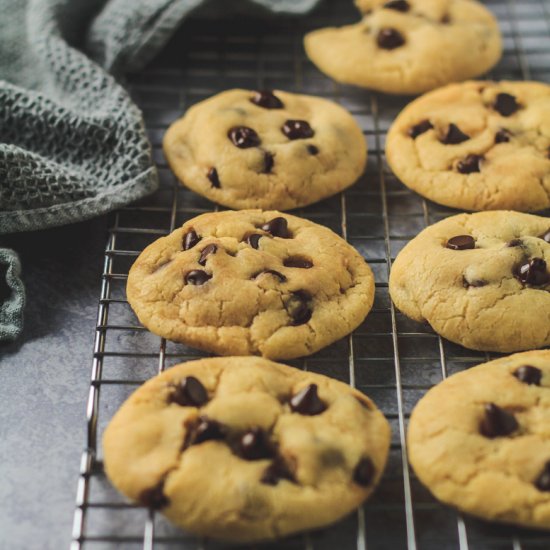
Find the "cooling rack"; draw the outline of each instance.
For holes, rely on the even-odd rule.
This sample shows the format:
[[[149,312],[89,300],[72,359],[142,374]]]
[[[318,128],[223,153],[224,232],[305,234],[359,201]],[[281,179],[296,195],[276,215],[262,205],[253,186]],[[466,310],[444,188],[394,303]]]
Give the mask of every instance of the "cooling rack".
[[[305,56],[300,38],[310,29],[358,20],[351,0],[327,2],[310,16],[298,19],[199,18],[188,21],[149,67],[128,77],[127,86],[138,105],[142,108],[160,176],[160,189],[152,196],[111,215],[103,267],[89,395],[86,409],[87,433],[78,482],[71,549],[218,549],[226,546],[185,534],[170,525],[162,516],[127,502],[110,485],[102,470],[101,434],[106,424],[129,394],[150,377],[176,363],[201,356],[197,351],[156,337],[141,327],[127,304],[124,287],[130,265],[145,246],[195,215],[216,209],[215,205],[183,188],[171,174],[162,155],[161,140],[167,126],[193,104],[226,88],[277,88],[329,97],[349,109],[362,127],[369,144],[368,167],[363,177],[347,192],[301,210],[295,213],[331,228],[357,248],[373,268],[376,280],[375,306],[363,324],[352,335],[305,359],[291,362],[295,366],[328,375],[357,387],[372,397],[392,424],[393,435],[388,467],[378,491],[359,511],[333,527],[253,548],[393,550],[521,550],[550,548],[550,534],[488,523],[461,515],[437,502],[419,483],[406,461],[405,432],[411,409],[425,392],[448,375],[489,359],[487,354],[473,352],[441,339],[427,326],[408,320],[393,308],[388,295],[388,273],[397,252],[425,226],[457,212],[425,201],[399,183],[387,168],[383,151],[386,131],[406,101],[336,84],[317,71]],[[499,19],[504,38],[504,57],[488,78],[550,80],[550,3],[546,0],[490,0],[485,3]]]

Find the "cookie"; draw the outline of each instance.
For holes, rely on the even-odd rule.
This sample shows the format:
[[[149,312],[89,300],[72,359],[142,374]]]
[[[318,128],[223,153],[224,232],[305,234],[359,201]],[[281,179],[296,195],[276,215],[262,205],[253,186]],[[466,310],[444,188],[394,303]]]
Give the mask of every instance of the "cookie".
[[[412,412],[408,432],[408,452],[410,461],[421,482],[427,486],[436,498],[463,511],[486,519],[545,529],[550,529],[550,350],[521,353],[486,363],[452,376],[430,390],[420,401]]]
[[[418,94],[449,83],[475,77],[487,71],[497,63],[501,56],[502,48],[500,32],[496,20],[484,6],[472,0],[397,0],[384,2],[380,1],[365,0],[358,2],[365,14],[361,22],[339,28],[327,28],[314,31],[306,35],[304,41],[306,52],[311,61],[323,72],[339,82],[360,86],[392,94]]]
[[[389,285],[390,295],[396,306],[407,316],[418,321],[428,321],[435,331],[449,340],[475,350],[505,352],[521,351],[550,345],[550,254],[550,218],[508,211],[496,211],[453,216],[428,227],[406,245],[398,255],[391,270]]]
[[[333,523],[355,509],[372,493],[380,478],[387,459],[390,441],[389,423],[370,399],[347,385],[319,374],[309,373],[253,356],[203,359],[178,365],[147,382],[126,401],[106,429],[103,441],[105,471],[116,488],[133,500],[159,510],[176,524],[196,534],[236,541],[250,541],[268,539]]]
[[[209,213],[192,219],[166,237],[159,239],[144,250],[130,270],[127,287],[128,300],[142,324],[155,334],[221,355],[260,355],[270,358],[291,358],[308,355],[345,336],[361,323],[372,306],[374,294],[374,278],[369,267],[357,251],[330,230],[307,220],[275,211],[246,210]]]
[[[395,120],[388,134],[386,145],[387,160],[395,175],[406,185],[428,199],[447,206],[470,210],[513,209],[523,211],[535,211],[550,207],[550,85],[533,82],[504,82],[469,82],[451,85],[427,94],[409,104]]]
[[[313,203],[330,196],[352,185],[364,171],[367,155],[367,145],[361,130],[349,112],[333,102],[321,98],[279,91],[253,91],[236,89],[223,92],[191,107],[183,117],[171,125],[165,136],[163,144],[165,155],[173,171],[185,186],[215,202],[234,209],[254,208],[288,210]]]

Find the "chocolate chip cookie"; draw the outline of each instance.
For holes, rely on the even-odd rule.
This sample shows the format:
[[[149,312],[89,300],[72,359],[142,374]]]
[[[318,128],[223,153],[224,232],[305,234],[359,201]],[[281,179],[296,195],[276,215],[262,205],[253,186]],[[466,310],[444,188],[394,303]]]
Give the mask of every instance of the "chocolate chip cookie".
[[[207,358],[178,365],[147,382],[133,394],[115,415],[105,432],[103,442],[106,473],[116,488],[133,500],[160,511],[176,524],[196,534],[236,541],[250,541],[268,539],[333,523],[360,505],[373,491],[381,476],[387,459],[390,441],[390,425],[371,400],[363,394],[336,380],[255,357]]]
[[[215,202],[235,209],[256,208],[287,210],[310,204],[332,195],[352,185],[363,172],[366,164],[367,145],[361,130],[349,112],[338,105],[325,99],[279,91],[253,91],[236,89],[221,93],[191,107],[184,117],[172,124],[164,138],[164,153],[171,167],[184,185]]]
[[[275,211],[246,210],[203,214],[189,221],[166,237],[159,239],[144,250],[130,270],[127,287],[128,300],[141,322],[155,334],[222,355],[262,355],[269,358],[292,358],[310,354],[348,334],[362,322],[372,306],[374,294],[374,279],[369,267],[357,251],[330,230],[307,220]]]
[[[535,211],[550,207],[550,85],[533,82],[504,82],[469,82],[451,85],[427,94],[409,104],[396,119],[389,131],[386,144],[387,161],[396,175],[404,184],[429,199],[447,206],[470,210],[513,209],[523,211]]]
[[[472,214],[462,214],[445,219],[425,229],[398,254],[391,271],[389,285],[390,294],[396,306],[406,315],[417,321],[428,321],[435,331],[447,339],[471,349],[488,351],[509,352],[538,348],[550,345],[550,229],[550,218],[508,211],[497,211]]]
[[[409,459],[417,475],[437,498],[466,512],[488,519],[550,530],[550,350],[521,353],[486,363],[454,375],[430,390],[414,409],[409,423],[408,438]]]
[[[379,0],[358,0],[358,5],[365,14],[361,22],[339,28],[327,28],[314,31],[306,35],[304,43],[307,55],[319,69],[337,81],[395,94],[414,94],[433,89],[448,83],[475,77],[487,71],[497,63],[502,53],[501,35],[495,17],[481,4],[472,0],[397,0],[384,2]]]

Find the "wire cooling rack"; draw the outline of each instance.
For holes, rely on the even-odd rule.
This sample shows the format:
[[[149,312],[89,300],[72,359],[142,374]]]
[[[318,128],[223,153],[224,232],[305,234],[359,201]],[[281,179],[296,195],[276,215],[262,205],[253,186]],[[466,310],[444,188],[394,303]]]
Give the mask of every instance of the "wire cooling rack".
[[[160,144],[167,126],[194,103],[232,86],[254,89],[277,88],[327,97],[350,109],[363,129],[369,144],[368,170],[356,185],[342,194],[295,212],[338,232],[360,251],[372,266],[376,279],[376,296],[373,310],[354,334],[305,359],[291,362],[295,366],[329,375],[355,386],[372,397],[392,424],[393,436],[388,467],[378,491],[358,512],[333,527],[254,548],[306,549],[433,550],[521,550],[550,548],[550,534],[481,522],[439,504],[419,483],[406,461],[405,431],[410,411],[421,396],[433,385],[453,373],[489,359],[487,354],[473,352],[439,338],[429,327],[406,319],[390,304],[387,283],[392,260],[404,244],[429,224],[456,212],[421,199],[398,182],[387,168],[383,149],[387,128],[407,101],[338,85],[318,72],[305,56],[300,39],[310,29],[359,19],[350,0],[328,2],[311,16],[299,19],[250,20],[239,16],[226,19],[197,19],[187,22],[149,68],[129,78],[128,85],[136,102],[142,108],[162,183],[158,193],[111,216],[102,276],[87,415],[87,440],[80,467],[71,549],[208,549],[225,547],[208,540],[191,537],[171,526],[162,516],[127,502],[111,487],[102,470],[101,434],[106,424],[129,394],[146,380],[173,364],[201,356],[199,352],[154,336],[139,325],[126,300],[124,289],[129,267],[145,246],[198,214],[216,209],[215,205],[180,186],[167,167]],[[490,0],[485,2],[500,20],[505,45],[504,58],[489,78],[550,80],[550,3],[546,0]]]

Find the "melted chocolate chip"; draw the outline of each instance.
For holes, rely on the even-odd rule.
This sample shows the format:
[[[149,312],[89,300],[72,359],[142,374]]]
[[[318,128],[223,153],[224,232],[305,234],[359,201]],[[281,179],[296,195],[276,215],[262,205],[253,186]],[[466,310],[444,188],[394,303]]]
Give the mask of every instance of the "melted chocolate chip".
[[[442,141],[442,143],[447,144],[459,144],[470,139],[468,135],[462,132],[455,124],[451,123],[448,128],[447,134]]]
[[[281,130],[282,130],[283,134],[291,140],[300,139],[304,139],[313,137],[314,132],[308,122],[303,120],[287,120],[284,124]]]
[[[300,256],[295,256],[287,258],[283,262],[283,266],[291,268],[297,268],[308,269],[313,267],[313,263],[310,259]]]
[[[291,238],[291,234],[288,228],[288,223],[286,219],[282,217],[278,217],[273,219],[261,226],[261,229],[269,233],[274,237],[287,238]]]
[[[293,473],[289,469],[281,456],[277,456],[271,464],[264,471],[260,480],[262,483],[275,486],[281,479],[285,479],[289,481],[296,482]]]
[[[264,163],[263,172],[263,173],[267,173],[265,174],[271,173],[274,163],[274,155],[269,152],[265,151],[264,154],[263,165]]]
[[[274,455],[266,435],[261,429],[256,427],[251,429],[243,434],[239,440],[238,449],[238,454],[246,460],[256,460],[268,458]]]
[[[511,132],[505,129],[499,129],[495,135],[495,144],[505,143],[510,141],[511,133]]]
[[[375,473],[375,469],[373,464],[370,458],[362,458],[356,466],[353,473],[353,479],[356,484],[366,487],[372,482]]]
[[[290,400],[290,407],[292,411],[304,415],[313,416],[322,413],[327,407],[323,401],[319,398],[317,386],[316,384],[310,384],[293,396]]]
[[[413,126],[409,129],[408,134],[412,139],[416,139],[420,135],[426,132],[431,129],[433,129],[433,125],[430,121],[426,119]]]
[[[450,238],[447,242],[446,247],[453,250],[460,250],[475,249],[475,240],[472,236],[468,235],[461,235]]]
[[[307,146],[307,150],[310,155],[314,156],[318,154],[319,152],[319,151],[318,147],[312,144],[308,144]]]
[[[220,188],[221,186],[217,170],[217,169],[213,167],[208,171],[207,176],[208,178],[214,188]]]
[[[284,108],[283,102],[270,90],[260,90],[255,92],[253,96],[250,100],[253,103],[261,107],[268,109],[280,109]]]
[[[390,50],[397,48],[405,44],[405,40],[403,36],[395,29],[391,28],[385,28],[380,30],[377,36],[377,43],[379,47],[383,49]]]
[[[544,285],[550,282],[550,274],[547,270],[547,265],[545,260],[541,258],[533,258],[518,268],[516,276],[522,283],[532,285]]]
[[[208,395],[206,390],[200,381],[196,378],[192,376],[187,376],[175,387],[169,397],[169,401],[182,406],[188,406],[199,407],[205,404],[208,400]]]
[[[245,242],[251,246],[252,248],[257,249],[259,248],[259,242],[260,238],[264,235],[258,234],[250,234],[245,238]]]
[[[546,492],[550,491],[550,460],[545,465],[543,471],[535,481],[535,487],[540,491]]]
[[[544,234],[539,237],[541,239],[550,244],[550,230]]]
[[[499,93],[492,107],[503,116],[507,117],[510,116],[517,111],[520,107],[516,100],[515,96],[505,93]]]
[[[212,276],[202,270],[192,270],[185,275],[185,283],[198,286],[205,284]]]
[[[252,278],[254,279],[263,274],[267,274],[272,275],[278,278],[281,283],[287,282],[287,278],[282,274],[277,271],[269,269],[266,269],[255,274]]]
[[[383,7],[387,9],[391,9],[402,12],[407,12],[410,8],[410,4],[405,0],[390,0],[383,5]]]
[[[201,239],[193,229],[192,229],[184,236],[183,241],[183,250],[187,250],[195,246]]]
[[[217,250],[217,245],[213,244],[208,244],[202,251],[199,258],[198,263],[203,266],[205,266],[207,259],[207,258],[210,254],[214,254]]]
[[[526,384],[540,386],[542,377],[542,371],[536,367],[528,365],[524,365],[515,370],[513,374],[518,380]]]
[[[521,246],[523,245],[523,241],[520,239],[514,239],[510,241],[509,241],[506,246],[511,248],[512,247],[516,247]]]
[[[312,310],[309,302],[310,298],[309,294],[304,291],[297,291],[291,295],[285,304],[285,307],[292,320],[292,325],[296,326],[307,323],[311,318],[312,314]]]
[[[226,430],[222,424],[205,416],[199,417],[197,422],[187,427],[188,429],[183,447],[184,449],[190,446],[195,445],[212,440],[221,440],[225,438]]]
[[[457,164],[457,169],[460,173],[465,174],[480,172],[480,167],[481,163],[484,159],[484,157],[479,155],[471,154],[460,160]]]
[[[480,430],[481,434],[488,438],[494,438],[502,436],[506,436],[518,429],[519,425],[514,416],[496,405],[492,403],[485,405],[484,417],[480,425]]]
[[[248,127],[240,126],[242,127],[234,127],[229,130],[228,135],[229,138],[236,147],[244,149],[259,146],[261,142],[259,137],[256,132],[252,129]]]
[[[159,510],[165,507],[170,503],[168,498],[164,495],[163,490],[164,483],[162,480],[158,485],[152,488],[142,491],[139,496],[138,499],[141,504],[155,510]]]

